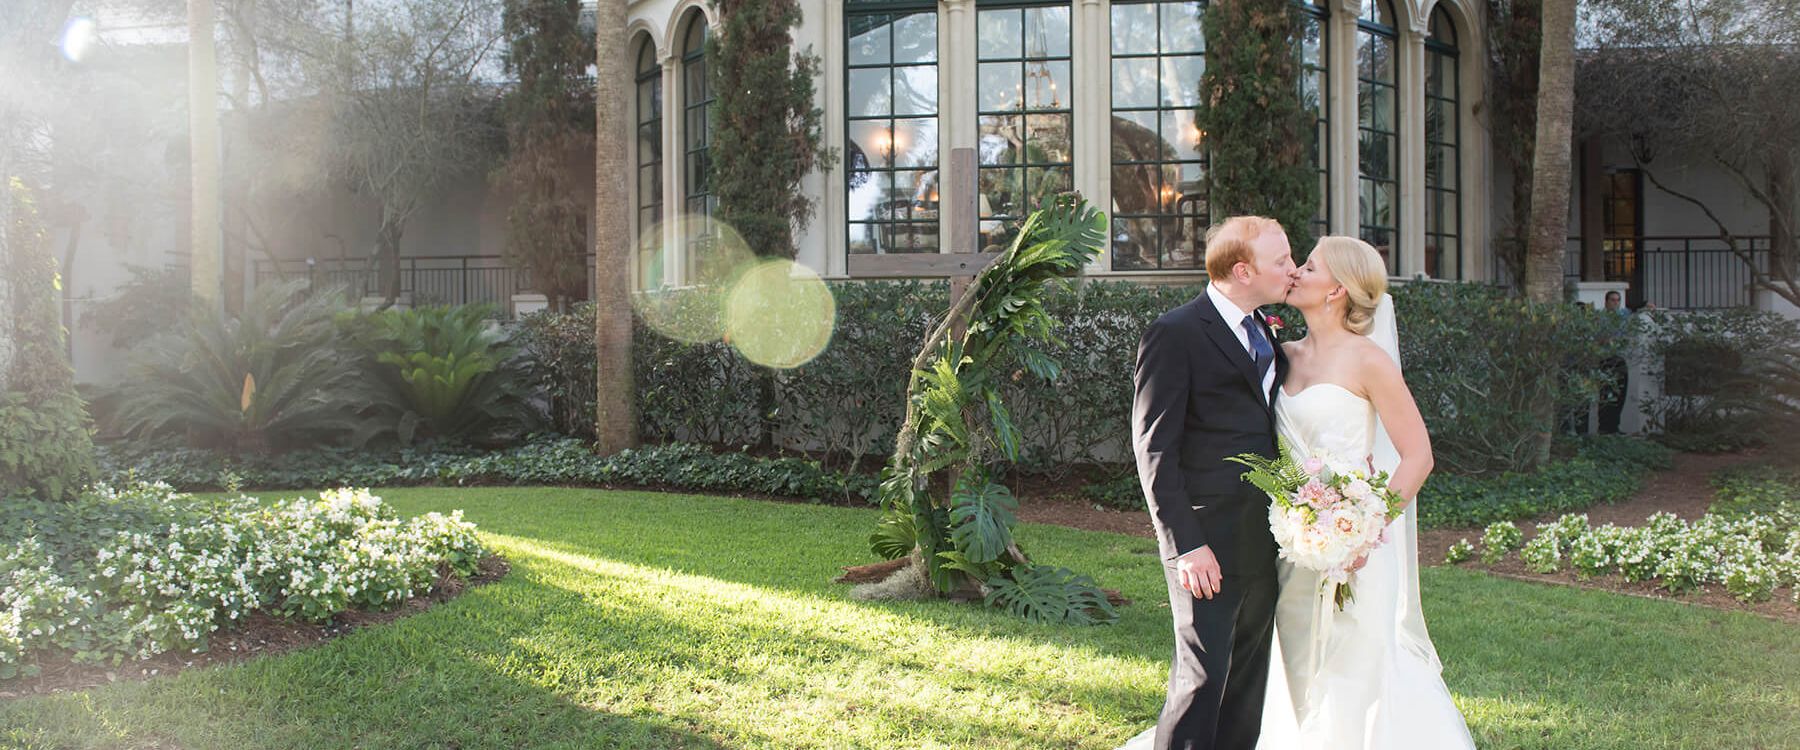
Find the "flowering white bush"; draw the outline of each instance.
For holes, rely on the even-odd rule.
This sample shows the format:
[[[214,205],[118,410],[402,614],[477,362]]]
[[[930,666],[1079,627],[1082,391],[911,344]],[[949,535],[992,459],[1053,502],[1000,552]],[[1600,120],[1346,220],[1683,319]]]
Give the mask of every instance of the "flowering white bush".
[[[1487,526],[1481,539],[1483,561],[1489,564],[1494,564],[1504,559],[1505,555],[1514,549],[1518,549],[1523,538],[1522,533],[1512,521],[1500,521]]]
[[[26,536],[0,543],[0,679],[30,671],[33,652],[65,649],[76,662],[93,663],[150,657],[176,648],[204,651],[208,634],[258,611],[319,621],[353,607],[380,608],[429,591],[441,571],[471,576],[484,552],[471,525],[457,511],[447,516],[435,513],[404,521],[367,490],[338,489],[269,506],[249,497],[207,502],[174,492],[166,485],[137,485],[119,489],[100,486],[68,506],[42,504],[28,513]],[[102,523],[79,538],[48,531]],[[60,544],[61,556],[45,547],[51,540]]]
[[[1581,578],[1617,574],[1630,581],[1656,580],[1665,588],[1675,593],[1709,583],[1721,585],[1734,597],[1747,602],[1767,600],[1778,586],[1800,586],[1800,527],[1791,526],[1791,515],[1749,513],[1735,516],[1710,513],[1690,524],[1669,513],[1656,513],[1638,527],[1622,527],[1609,524],[1590,528],[1586,515],[1565,515],[1553,523],[1540,525],[1534,538],[1520,550],[1520,559],[1534,572],[1555,573],[1566,562]]]

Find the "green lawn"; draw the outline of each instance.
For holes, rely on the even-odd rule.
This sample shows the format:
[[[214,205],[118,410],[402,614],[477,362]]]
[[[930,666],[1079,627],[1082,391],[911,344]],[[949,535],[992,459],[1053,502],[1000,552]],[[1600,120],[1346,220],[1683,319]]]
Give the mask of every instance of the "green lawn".
[[[1116,627],[1032,627],[998,612],[944,603],[855,603],[830,579],[839,565],[865,561],[872,511],[702,497],[573,489],[395,489],[382,494],[406,513],[461,508],[515,564],[511,576],[416,617],[351,635],[321,647],[239,666],[67,695],[0,703],[0,747],[362,748],[1112,748],[1145,727],[1161,703],[1170,639],[1160,573],[1150,540],[1042,526],[1021,529],[1022,540],[1037,558],[1084,572],[1136,600]],[[1425,571],[1425,604],[1449,683],[1483,748],[1800,748],[1800,630],[1754,617],[1609,594],[1511,582],[1453,568]]]

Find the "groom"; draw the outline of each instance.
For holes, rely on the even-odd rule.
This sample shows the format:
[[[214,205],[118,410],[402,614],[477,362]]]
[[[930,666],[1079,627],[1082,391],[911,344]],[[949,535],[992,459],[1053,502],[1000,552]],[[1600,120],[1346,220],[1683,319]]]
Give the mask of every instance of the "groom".
[[[1276,220],[1239,215],[1208,231],[1204,258],[1210,282],[1204,294],[1158,318],[1142,336],[1134,375],[1133,444],[1138,472],[1153,521],[1168,584],[1176,644],[1166,701],[1154,734],[1156,750],[1253,749],[1258,739],[1269,668],[1273,619],[1277,595],[1276,547],[1269,529],[1267,496],[1240,478],[1244,468],[1225,459],[1243,453],[1276,454],[1273,406],[1288,365],[1259,307],[1284,301],[1295,270],[1287,237]]]

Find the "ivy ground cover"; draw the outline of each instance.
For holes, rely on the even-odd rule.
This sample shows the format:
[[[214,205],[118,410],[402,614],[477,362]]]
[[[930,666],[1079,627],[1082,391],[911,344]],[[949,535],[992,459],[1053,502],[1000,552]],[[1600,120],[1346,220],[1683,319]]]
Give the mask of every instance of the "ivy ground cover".
[[[1171,638],[1158,561],[1151,540],[1046,526],[1021,525],[1018,537],[1029,553],[1077,567],[1133,599],[1114,627],[1037,626],[1000,612],[944,602],[853,603],[831,579],[841,565],[868,561],[865,538],[876,511],[694,496],[575,489],[383,489],[383,498],[407,515],[462,508],[487,546],[511,558],[512,574],[419,615],[302,651],[229,668],[189,671],[172,678],[0,703],[0,747],[314,748],[318,747],[885,748],[1113,748],[1148,725],[1161,703]],[[1452,689],[1482,748],[1795,747],[1800,741],[1800,630],[1753,616],[1610,594],[1516,582],[1447,567],[1423,571],[1426,612]]]

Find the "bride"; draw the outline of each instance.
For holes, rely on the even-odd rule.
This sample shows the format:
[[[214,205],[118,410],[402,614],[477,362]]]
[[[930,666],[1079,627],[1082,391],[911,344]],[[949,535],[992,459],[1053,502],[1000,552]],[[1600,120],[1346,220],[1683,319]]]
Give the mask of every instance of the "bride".
[[[1420,608],[1417,568],[1416,513],[1410,502],[1404,514],[1390,524],[1386,542],[1361,561],[1352,579],[1354,598],[1339,612],[1317,573],[1280,563],[1280,593],[1276,610],[1276,647],[1260,747],[1275,750],[1310,748],[1389,750],[1473,748],[1472,738],[1441,677],[1441,665],[1427,633]],[[1302,311],[1309,331],[1305,339],[1283,345],[1291,365],[1277,408],[1277,431],[1299,458],[1328,455],[1341,460],[1367,461],[1375,470],[1390,472],[1389,487],[1411,501],[1432,469],[1432,454],[1425,425],[1401,374],[1392,298],[1386,294],[1386,265],[1371,245],[1351,237],[1325,237],[1298,270],[1286,303]]]

